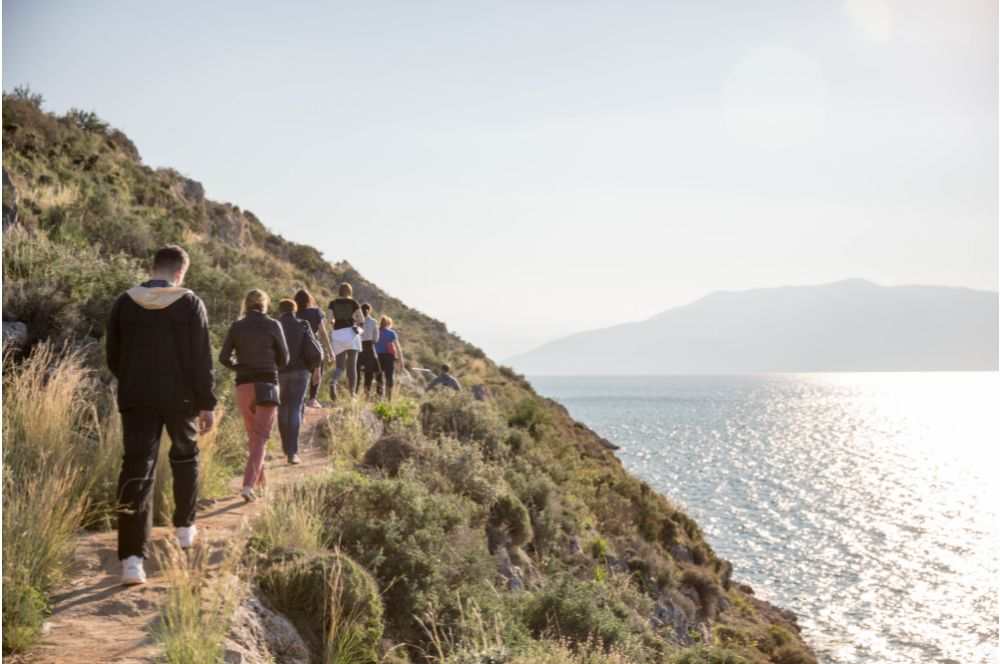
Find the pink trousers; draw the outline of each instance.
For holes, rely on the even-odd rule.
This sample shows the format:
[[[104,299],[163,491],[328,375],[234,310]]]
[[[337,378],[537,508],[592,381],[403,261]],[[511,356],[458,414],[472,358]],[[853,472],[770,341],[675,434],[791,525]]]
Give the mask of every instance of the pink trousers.
[[[266,445],[276,420],[277,406],[271,405],[256,405],[255,400],[255,391],[253,383],[236,385],[236,393],[238,405],[243,418],[248,437],[248,446],[249,452],[244,474],[243,487],[252,487],[265,484],[264,463]]]

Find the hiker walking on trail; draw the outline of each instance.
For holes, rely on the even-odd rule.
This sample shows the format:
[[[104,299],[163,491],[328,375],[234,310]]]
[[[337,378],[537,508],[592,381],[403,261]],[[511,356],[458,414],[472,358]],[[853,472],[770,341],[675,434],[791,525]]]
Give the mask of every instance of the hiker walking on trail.
[[[279,371],[280,404],[278,408],[278,425],[283,450],[289,464],[296,465],[300,463],[298,452],[298,442],[301,425],[304,414],[305,398],[313,370],[323,363],[323,351],[308,322],[295,317],[297,306],[293,299],[283,299],[278,304],[279,320],[288,347],[289,359],[288,364]]]
[[[381,370],[379,384],[380,389],[383,382],[385,387],[384,395],[387,400],[391,400],[394,383],[394,376],[397,359],[399,369],[404,371],[404,361],[398,335],[393,328],[393,320],[388,316],[383,315],[379,322],[379,338],[375,345],[378,359]]]
[[[361,304],[361,310],[364,318],[361,336],[362,348],[358,362],[359,372],[363,373],[365,397],[369,397],[373,380],[380,371],[379,363],[374,347],[379,337],[379,331],[378,322],[371,316],[372,306],[368,303]]]
[[[289,351],[281,323],[266,315],[271,299],[262,291],[254,288],[244,298],[242,317],[231,324],[221,349],[219,360],[225,366],[236,371],[236,397],[248,436],[248,458],[245,468],[241,496],[249,503],[257,498],[256,488],[265,486],[264,460],[266,444],[274,425],[280,400],[277,371],[289,363]]]
[[[440,368],[439,374],[435,378],[427,387],[427,392],[439,387],[443,387],[457,391],[461,391],[461,385],[457,379],[450,374],[450,366],[444,363]]]
[[[152,494],[161,435],[164,427],[171,441],[170,456],[175,507],[172,519],[181,548],[192,547],[197,530],[194,524],[198,481],[198,458],[197,435],[207,433],[213,426],[216,398],[213,392],[212,355],[205,304],[182,284],[191,260],[183,248],[170,244],[155,252],[150,280],[123,293],[113,304],[108,323],[106,345],[108,367],[118,382],[117,404],[122,418],[124,453],[117,489],[118,515],[118,557],[122,564],[122,583],[143,584],[146,579],[143,563],[152,527]]]
[[[362,347],[360,340],[360,327],[363,322],[363,317],[358,302],[352,298],[353,290],[349,283],[342,283],[338,290],[338,297],[330,303],[333,331],[331,335],[331,343],[335,358],[335,367],[330,387],[331,400],[337,401],[337,386],[340,378],[346,371],[349,389],[348,394],[353,395],[357,384],[357,357]]]
[[[325,358],[333,358],[333,354],[328,333],[324,323],[325,317],[323,311],[318,307],[314,298],[308,290],[300,289],[295,293],[294,298],[297,306],[296,317],[309,323],[313,333],[321,343]],[[306,405],[311,408],[320,408],[321,404],[318,400],[318,391],[322,382],[323,362],[311,372],[311,378]]]

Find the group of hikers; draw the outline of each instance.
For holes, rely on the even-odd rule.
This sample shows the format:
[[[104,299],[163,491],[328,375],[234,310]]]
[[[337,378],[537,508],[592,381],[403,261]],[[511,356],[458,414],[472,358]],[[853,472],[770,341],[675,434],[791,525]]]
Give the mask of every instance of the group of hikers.
[[[145,583],[143,562],[152,527],[152,492],[161,434],[165,428],[172,445],[169,452],[175,504],[173,522],[180,548],[191,548],[197,533],[195,522],[198,478],[198,436],[213,429],[216,404],[207,311],[201,299],[182,284],[191,261],[184,249],[171,244],[156,251],[149,280],[122,293],[112,307],[106,337],[108,366],[118,382],[117,401],[122,420],[124,455],[118,486],[118,557],[122,564],[122,583],[129,585]],[[333,364],[329,398],[356,398],[363,384],[364,395],[392,399],[396,370],[405,371],[402,349],[391,318],[383,314],[376,322],[371,305],[355,301],[351,284],[343,283],[328,308],[330,320],[305,288],[277,303],[277,318],[269,317],[270,297],[257,288],[245,294],[241,316],[229,327],[218,360],[235,373],[235,398],[247,432],[248,454],[240,495],[247,503],[257,499],[265,483],[266,444],[277,421],[283,451],[289,465],[301,464],[298,439],[306,407],[322,407],[318,399],[324,364]],[[446,364],[427,388],[462,389]],[[347,394],[337,386],[346,374]]]

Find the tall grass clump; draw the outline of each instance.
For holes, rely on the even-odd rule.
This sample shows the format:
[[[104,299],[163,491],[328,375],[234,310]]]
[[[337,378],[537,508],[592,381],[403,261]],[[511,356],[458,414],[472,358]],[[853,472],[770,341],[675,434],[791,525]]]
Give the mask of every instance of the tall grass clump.
[[[215,576],[209,577],[211,550],[205,547],[197,547],[190,553],[185,553],[172,541],[159,561],[168,586],[168,590],[160,612],[160,620],[153,632],[163,647],[165,660],[171,664],[213,664],[223,660],[223,646],[234,610],[241,599],[240,586],[235,572],[237,557],[235,546],[224,553],[224,559]]]
[[[254,547],[260,550],[293,549],[308,551],[322,551],[327,543],[323,520],[323,511],[329,499],[326,485],[320,480],[307,480],[302,482],[278,486],[268,500],[263,511],[253,524],[253,537]]]
[[[108,452],[100,435],[100,419],[88,401],[91,378],[78,353],[57,350],[43,344],[18,367],[6,358],[4,363],[3,454],[3,647],[5,652],[22,651],[36,639],[48,609],[46,596],[62,579],[73,553],[77,532],[87,519],[93,504],[89,490],[107,481],[92,471],[106,468]]]

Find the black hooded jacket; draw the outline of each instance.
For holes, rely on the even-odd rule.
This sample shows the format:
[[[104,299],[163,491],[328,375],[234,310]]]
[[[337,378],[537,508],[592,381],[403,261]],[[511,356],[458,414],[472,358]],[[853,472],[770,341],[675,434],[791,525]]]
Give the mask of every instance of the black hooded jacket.
[[[214,409],[217,401],[213,391],[213,365],[206,309],[201,299],[188,289],[170,286],[164,281],[153,280],[131,289],[119,297],[114,304],[109,318],[106,341],[107,363],[118,382],[118,406],[120,411],[145,407],[165,413],[194,413]]]

